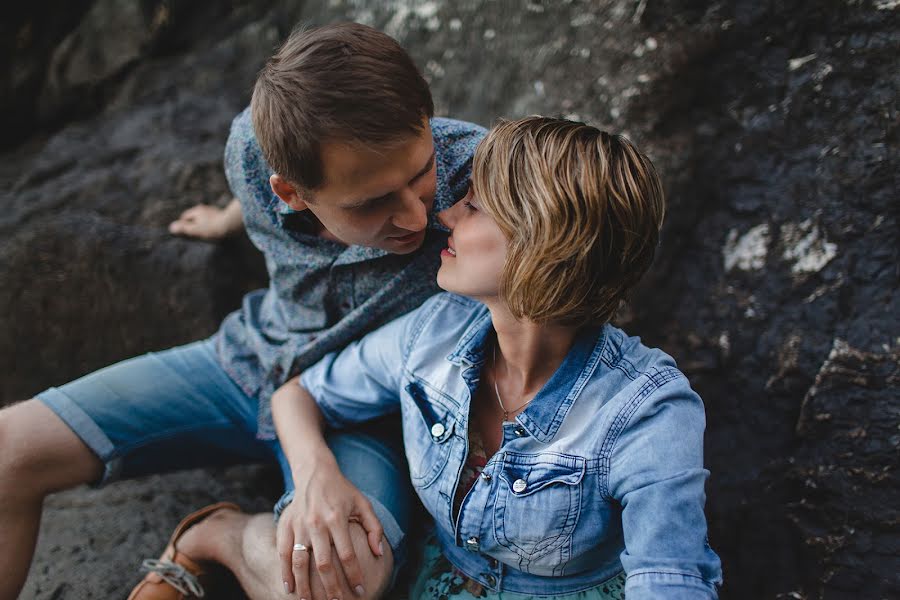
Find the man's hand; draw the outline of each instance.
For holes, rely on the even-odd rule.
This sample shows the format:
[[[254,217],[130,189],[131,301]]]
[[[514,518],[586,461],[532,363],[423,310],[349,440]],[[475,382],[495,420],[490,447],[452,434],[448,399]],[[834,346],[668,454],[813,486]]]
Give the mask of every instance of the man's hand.
[[[240,203],[234,198],[224,209],[215,206],[200,204],[184,211],[177,220],[170,223],[169,228],[170,233],[209,241],[218,241],[237,233],[242,230],[243,224]]]
[[[288,593],[296,592],[298,598],[311,599],[310,575],[313,564],[318,571],[328,598],[341,600],[341,588],[336,568],[341,566],[350,588],[360,597],[365,594],[362,570],[352,544],[349,530],[351,522],[359,523],[367,533],[369,546],[375,556],[383,556],[383,529],[366,497],[345,478],[332,461],[322,461],[300,480],[293,500],[282,514],[278,524],[276,542],[281,564],[282,576]],[[339,565],[332,564],[332,545],[340,561]],[[301,544],[309,550],[295,549],[295,544]]]

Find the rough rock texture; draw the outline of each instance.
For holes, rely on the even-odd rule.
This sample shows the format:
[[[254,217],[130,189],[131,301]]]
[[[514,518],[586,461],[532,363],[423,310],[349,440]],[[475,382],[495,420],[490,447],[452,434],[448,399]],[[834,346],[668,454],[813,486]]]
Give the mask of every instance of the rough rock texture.
[[[497,117],[538,113],[566,115],[629,134],[646,149],[664,174],[671,206],[657,263],[620,323],[673,353],[707,403],[710,542],[722,555],[727,579],[722,598],[887,598],[900,596],[900,484],[896,471],[900,446],[900,328],[898,324],[898,88],[900,84],[900,4],[894,0],[811,1],[790,3],[665,1],[437,2],[347,0],[223,2],[85,0],[80,2],[33,2],[12,10],[2,26],[0,121],[6,151],[0,164],[4,211],[0,220],[0,361],[9,366],[0,381],[0,404],[10,403],[118,359],[209,335],[246,290],[265,285],[258,258],[243,240],[219,246],[170,238],[164,224],[193,202],[227,200],[220,160],[230,118],[246,104],[256,69],[295,23],[354,19],[383,28],[408,47],[432,84],[439,113],[488,124]],[[158,552],[180,515],[214,498],[237,499],[250,508],[265,509],[279,492],[273,472],[244,469],[164,476],[61,494],[49,500],[38,552],[23,598],[113,598],[131,586],[140,557]]]

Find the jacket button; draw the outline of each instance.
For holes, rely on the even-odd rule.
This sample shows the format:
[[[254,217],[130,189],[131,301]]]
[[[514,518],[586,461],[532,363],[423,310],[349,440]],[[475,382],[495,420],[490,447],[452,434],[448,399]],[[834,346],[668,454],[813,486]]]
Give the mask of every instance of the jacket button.
[[[513,484],[513,491],[517,493],[521,493],[527,488],[527,484],[525,480],[521,479],[517,479]]]
[[[481,475],[480,475],[483,480],[487,482],[491,481],[491,476],[488,472],[484,471],[482,471]]]
[[[477,552],[480,546],[478,538],[473,536],[468,539],[465,543],[466,549],[471,552]]]
[[[431,428],[431,433],[432,437],[436,439],[441,437],[445,433],[446,429],[442,423],[435,423]]]
[[[496,586],[497,581],[495,576],[491,574],[487,574],[486,579],[487,582],[489,586],[494,587]]]
[[[517,426],[514,430],[515,435],[519,437],[523,437],[523,436],[527,435],[527,431],[521,426]]]

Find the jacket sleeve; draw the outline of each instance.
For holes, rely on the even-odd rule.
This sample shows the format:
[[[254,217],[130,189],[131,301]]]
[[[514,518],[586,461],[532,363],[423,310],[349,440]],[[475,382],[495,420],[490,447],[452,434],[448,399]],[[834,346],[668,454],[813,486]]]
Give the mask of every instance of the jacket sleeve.
[[[720,559],[708,545],[704,511],[705,495],[704,486],[709,473],[703,466],[703,439],[705,416],[702,401],[677,369],[671,367],[648,376],[619,416],[622,427],[614,444],[610,460],[608,493],[622,506],[622,522],[625,548],[620,558],[626,573],[626,597],[630,600],[658,600],[716,599],[722,580]]]
[[[329,426],[339,428],[373,419],[399,410],[402,375],[413,324],[419,317],[424,306],[388,323],[349,345],[340,351],[328,354],[302,374],[299,382],[316,400]]]

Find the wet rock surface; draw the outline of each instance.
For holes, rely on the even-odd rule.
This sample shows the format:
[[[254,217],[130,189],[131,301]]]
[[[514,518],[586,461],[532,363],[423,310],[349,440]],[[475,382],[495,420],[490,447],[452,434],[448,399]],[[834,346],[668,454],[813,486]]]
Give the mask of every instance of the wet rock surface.
[[[171,238],[164,225],[195,201],[227,202],[221,155],[230,120],[247,102],[255,71],[295,23],[355,19],[387,30],[408,47],[432,85],[439,114],[490,124],[497,117],[538,113],[564,115],[628,134],[645,148],[664,174],[670,206],[656,265],[620,320],[623,327],[672,353],[706,402],[710,542],[723,558],[726,580],[722,598],[890,598],[900,594],[898,451],[900,447],[897,178],[900,5],[893,1],[765,3],[747,2],[436,2],[339,0],[299,2],[210,3],[99,0],[67,3],[36,2],[15,10],[4,24],[2,123],[6,132],[0,174],[4,210],[0,222],[0,353],[7,369],[0,381],[0,404],[11,403],[125,357],[201,338],[212,333],[245,291],[266,285],[259,258],[244,239],[216,245]],[[140,558],[157,554],[180,516],[214,499],[234,499],[251,509],[266,510],[280,492],[274,471],[242,468],[161,476],[59,494],[48,500],[37,556],[22,598],[122,598],[136,579]]]

